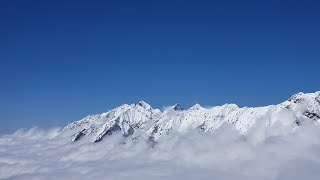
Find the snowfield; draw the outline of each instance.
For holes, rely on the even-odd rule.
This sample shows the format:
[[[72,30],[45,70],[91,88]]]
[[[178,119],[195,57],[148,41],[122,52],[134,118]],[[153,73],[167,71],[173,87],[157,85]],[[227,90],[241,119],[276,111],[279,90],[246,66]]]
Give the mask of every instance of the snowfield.
[[[292,180],[297,179],[320,180],[320,91],[313,93],[299,93],[294,95],[287,100],[279,104],[262,107],[239,107],[234,104],[227,104],[210,108],[203,108],[198,104],[185,110],[178,104],[164,110],[154,109],[144,101],[129,105],[125,104],[110,111],[97,115],[91,115],[64,127],[44,130],[38,128],[26,129],[21,129],[10,135],[4,135],[0,137],[0,179],[131,179],[233,179]]]

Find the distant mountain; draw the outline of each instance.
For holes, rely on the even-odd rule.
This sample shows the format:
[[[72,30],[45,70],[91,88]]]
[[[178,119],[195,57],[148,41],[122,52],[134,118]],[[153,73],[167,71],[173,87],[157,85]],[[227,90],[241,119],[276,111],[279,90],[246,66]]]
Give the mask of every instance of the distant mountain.
[[[156,143],[164,135],[169,135],[174,132],[183,134],[192,131],[197,131],[200,133],[209,133],[216,130],[226,123],[238,130],[242,134],[247,134],[257,121],[266,128],[272,128],[274,123],[278,123],[290,127],[294,130],[306,121],[310,121],[317,125],[320,123],[320,91],[305,94],[301,92],[294,95],[287,100],[279,104],[260,107],[239,107],[235,104],[227,104],[210,108],[205,108],[197,104],[190,108],[185,110],[178,104],[161,111],[158,109],[153,109],[150,105],[143,101],[131,105],[125,104],[110,111],[96,115],[90,115],[78,121],[73,122],[62,129],[61,133],[70,137],[72,142],[83,140],[98,142],[106,139],[114,133],[119,132],[125,137],[132,139],[134,141],[145,140],[152,144]]]

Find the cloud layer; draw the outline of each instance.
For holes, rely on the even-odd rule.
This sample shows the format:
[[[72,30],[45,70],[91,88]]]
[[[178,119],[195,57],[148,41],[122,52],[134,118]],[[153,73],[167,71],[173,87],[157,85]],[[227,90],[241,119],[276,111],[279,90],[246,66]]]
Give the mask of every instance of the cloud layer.
[[[73,143],[70,142],[70,137],[65,137],[59,133],[59,129],[42,130],[37,128],[26,130],[19,130],[14,134],[2,136],[0,140],[0,179],[123,179],[202,179],[248,179],[283,180],[302,179],[315,180],[320,178],[320,128],[311,123],[306,123],[294,130],[280,124],[276,124],[268,128],[261,128],[258,123],[245,135],[241,135],[233,127],[226,125],[212,133],[202,134],[195,131],[187,134],[171,134],[162,138],[157,145],[153,148],[143,141],[135,143],[119,134],[114,134],[98,143],[94,143],[84,140]]]

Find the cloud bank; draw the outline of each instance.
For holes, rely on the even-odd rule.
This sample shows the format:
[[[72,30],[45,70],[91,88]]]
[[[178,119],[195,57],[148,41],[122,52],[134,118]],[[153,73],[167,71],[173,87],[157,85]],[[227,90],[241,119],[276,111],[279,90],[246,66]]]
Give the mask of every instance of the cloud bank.
[[[204,134],[194,131],[187,134],[171,134],[160,139],[157,145],[152,148],[145,141],[133,142],[129,139],[124,138],[121,134],[114,134],[98,143],[91,143],[87,141],[70,142],[70,138],[59,134],[60,128],[45,130],[35,128],[24,130],[19,130],[13,134],[0,136],[0,179],[112,179],[122,179],[126,180],[145,179],[222,179],[226,180],[237,179],[290,180],[299,179],[318,180],[320,176],[320,128],[311,123],[305,123],[293,130],[281,124],[276,124],[269,128],[263,128],[257,123],[247,134],[242,135],[230,125],[224,125],[216,131]]]

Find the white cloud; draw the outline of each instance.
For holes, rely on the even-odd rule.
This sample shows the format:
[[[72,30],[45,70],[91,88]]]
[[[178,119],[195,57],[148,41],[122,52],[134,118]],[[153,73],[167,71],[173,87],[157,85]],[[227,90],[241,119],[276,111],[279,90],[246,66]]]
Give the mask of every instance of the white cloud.
[[[11,135],[5,135],[0,138],[0,179],[123,179],[231,179],[256,179],[275,180],[310,179],[318,180],[320,176],[320,129],[312,124],[305,123],[293,132],[281,124],[275,124],[271,128],[263,129],[257,124],[245,135],[241,135],[231,126],[225,125],[216,131],[209,134],[201,134],[196,131],[181,135],[177,133],[162,137],[156,147],[151,148],[143,141],[135,143],[125,139],[119,134],[115,134],[98,143],[92,143],[83,139],[74,143],[70,143],[70,137],[65,137],[58,135],[59,129],[43,130],[36,128],[28,130],[20,130]]]

